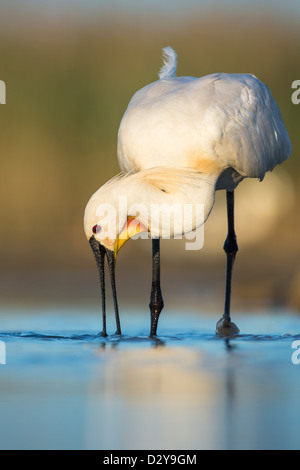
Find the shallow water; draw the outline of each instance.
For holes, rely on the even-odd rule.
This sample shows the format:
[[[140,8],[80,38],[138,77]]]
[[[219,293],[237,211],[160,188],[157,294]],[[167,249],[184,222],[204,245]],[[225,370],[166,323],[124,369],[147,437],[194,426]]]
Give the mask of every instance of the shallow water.
[[[0,340],[5,344],[6,364],[0,365],[0,449],[144,449],[148,450],[235,449],[300,449],[300,440],[298,430],[300,419],[299,393],[300,381],[300,365],[292,363],[292,358],[297,359],[297,349],[292,348],[293,343],[300,340],[300,318],[290,312],[281,311],[233,315],[242,333],[230,342],[214,337],[214,327],[220,316],[164,311],[159,326],[159,338],[155,341],[148,338],[149,316],[147,311],[122,311],[123,337],[109,336],[106,340],[97,336],[100,323],[97,307],[86,308],[52,308],[34,311],[10,309],[1,309]],[[113,318],[110,318],[109,333],[114,331]]]

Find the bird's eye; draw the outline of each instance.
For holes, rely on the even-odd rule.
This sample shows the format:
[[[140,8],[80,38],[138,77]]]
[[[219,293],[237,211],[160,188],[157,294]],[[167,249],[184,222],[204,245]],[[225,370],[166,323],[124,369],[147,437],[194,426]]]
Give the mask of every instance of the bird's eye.
[[[92,232],[95,234],[100,232],[101,231],[101,227],[98,225],[94,225],[92,229]]]

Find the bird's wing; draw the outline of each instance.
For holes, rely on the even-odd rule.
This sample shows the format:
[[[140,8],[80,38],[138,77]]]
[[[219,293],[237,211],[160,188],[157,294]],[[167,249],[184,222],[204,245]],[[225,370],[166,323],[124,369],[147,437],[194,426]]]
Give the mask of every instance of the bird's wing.
[[[243,176],[263,178],[266,172],[272,170],[276,165],[281,163],[288,158],[291,152],[291,144],[279,109],[268,87],[252,75],[244,74],[216,74],[214,82],[214,95],[212,103],[208,106],[202,123],[202,143],[206,152],[213,154]],[[203,135],[204,130],[210,131],[207,135]]]

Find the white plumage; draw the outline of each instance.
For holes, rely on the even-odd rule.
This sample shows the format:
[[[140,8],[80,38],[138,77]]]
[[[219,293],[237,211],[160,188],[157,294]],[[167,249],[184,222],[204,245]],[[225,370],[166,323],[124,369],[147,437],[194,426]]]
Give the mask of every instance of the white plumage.
[[[177,55],[174,50],[170,47],[169,46],[163,49],[163,53],[164,63],[159,73],[159,78],[162,79],[166,78],[175,77],[176,76],[177,62]]]
[[[278,107],[271,94],[269,88],[251,74],[231,74],[217,73],[199,78],[189,77],[173,77],[173,66],[168,76],[166,69],[160,80],[144,87],[133,96],[121,122],[118,140],[118,159],[122,171],[136,171],[161,165],[182,166],[196,169],[205,173],[220,171],[231,167],[243,177],[263,178],[266,172],[273,169],[276,164],[280,163],[288,157],[291,151],[291,145]]]
[[[149,219],[151,204],[204,204],[204,220],[208,217],[213,205],[215,190],[224,189],[231,193],[243,178],[257,178],[262,180],[267,172],[288,158],[291,152],[291,144],[280,111],[267,86],[251,74],[233,74],[217,73],[199,78],[191,77],[176,77],[177,56],[171,47],[163,49],[165,62],[159,74],[159,80],[146,86],[134,94],[121,121],[118,136],[118,161],[124,176],[111,180],[94,194],[86,207],[84,226],[88,240],[92,235],[107,249],[117,253],[120,246],[118,239],[120,232],[128,228],[127,217],[134,217],[140,222],[139,231],[147,229],[153,237],[164,237],[160,222]],[[105,238],[92,230],[96,226],[101,227],[103,221],[97,212],[99,205],[109,203],[115,208],[117,220],[116,232]],[[126,196],[128,203],[127,208],[120,211],[118,200],[120,196]],[[126,209],[137,203],[146,209],[131,213]],[[181,230],[175,225],[171,237]],[[193,229],[200,223],[195,219]],[[128,236],[134,235],[135,230],[131,230]]]

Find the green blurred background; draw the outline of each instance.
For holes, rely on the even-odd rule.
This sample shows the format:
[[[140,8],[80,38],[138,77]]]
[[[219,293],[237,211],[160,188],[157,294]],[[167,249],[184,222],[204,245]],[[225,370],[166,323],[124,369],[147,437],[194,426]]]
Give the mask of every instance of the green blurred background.
[[[56,2],[19,2],[14,0],[0,2],[0,79],[6,82],[6,105],[0,105],[1,181],[1,248],[0,303],[5,304],[86,303],[98,300],[98,283],[96,267],[83,231],[83,212],[88,199],[105,181],[119,172],[116,153],[118,126],[128,103],[134,92],[156,79],[161,65],[161,49],[170,44],[178,53],[178,75],[200,76],[214,72],[253,73],[268,85],[282,112],[293,146],[292,157],[260,183],[253,181],[243,182],[236,192],[236,220],[239,249],[234,273],[233,308],[242,310],[285,305],[300,309],[299,185],[300,107],[291,102],[292,82],[300,79],[300,12],[297,2],[258,2],[226,2],[136,2],[132,1]],[[205,247],[199,252],[185,251],[183,241],[162,241],[162,284],[166,306],[223,310],[225,255],[222,248],[226,233],[226,210],[223,194],[217,194],[216,205],[205,228]],[[120,305],[147,305],[150,291],[151,269],[151,241],[128,241],[118,256],[117,275]]]

